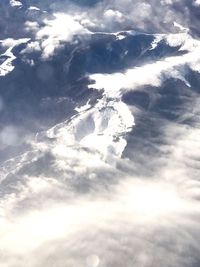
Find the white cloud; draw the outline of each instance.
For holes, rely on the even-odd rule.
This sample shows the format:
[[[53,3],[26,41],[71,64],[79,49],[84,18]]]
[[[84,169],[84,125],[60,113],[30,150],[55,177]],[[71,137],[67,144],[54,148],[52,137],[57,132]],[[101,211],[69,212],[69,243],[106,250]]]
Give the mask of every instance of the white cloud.
[[[17,0],[10,0],[10,5],[13,7],[21,7],[22,5],[21,1]]]
[[[179,0],[161,0],[161,3],[164,5],[168,4],[166,5],[171,5],[177,2],[179,2]]]
[[[8,48],[10,48],[18,45],[24,43],[28,42],[30,39],[31,38],[23,38],[19,39],[7,38],[8,39],[0,40],[1,47],[2,46]]]
[[[25,24],[25,29],[28,31],[35,31],[39,30],[39,24],[37,22],[33,21],[26,21]]]
[[[98,31],[110,31],[108,32],[124,30],[126,28],[135,28],[153,32],[175,32],[176,30],[173,25],[174,21],[180,24],[184,27],[189,28],[190,24],[190,13],[189,8],[185,5],[181,5],[181,0],[165,0],[161,1],[153,0],[148,1],[146,0],[138,1],[140,0],[131,1],[133,0],[106,0],[100,1],[95,5],[87,9],[82,6],[74,5],[70,2],[66,0],[61,3],[55,3],[51,6],[56,12],[59,10],[75,17],[78,15],[83,17],[81,18],[86,21],[91,22],[86,25],[92,25],[90,29]],[[173,8],[176,3],[178,8]]]
[[[104,162],[108,159],[104,156],[108,150],[120,157],[126,144],[124,135],[131,130],[134,120],[130,110],[119,98],[122,88],[132,89],[143,84],[160,85],[165,77],[176,77],[181,78],[182,72],[181,68],[186,64],[195,69],[199,69],[199,41],[193,40],[186,34],[164,36],[159,34],[157,41],[152,44],[152,50],[163,37],[172,46],[181,45],[181,50],[189,50],[185,55],[170,57],[119,73],[109,75],[97,74],[91,76],[96,82],[92,87],[105,90],[105,98],[93,107],[88,105],[82,109],[76,110],[81,113],[70,121],[64,122],[42,134],[42,141],[32,140],[32,150],[19,157],[9,160],[0,166],[1,185],[0,214],[0,260],[3,267],[28,266],[32,267],[53,266],[85,266],[90,267],[111,266],[140,266],[147,267],[152,266],[191,267],[199,257],[199,209],[199,157],[200,145],[198,128],[180,125],[176,122],[161,127],[164,144],[155,147],[161,151],[157,158],[152,153],[145,155],[140,151],[132,151],[137,154],[137,159],[144,157],[149,168],[146,176],[141,174],[142,169],[138,170],[139,175],[136,174],[137,162],[115,158],[115,163],[119,163],[121,170]],[[45,20],[45,26],[38,30],[37,40],[28,44],[26,52],[42,47],[44,58],[52,55],[63,42],[72,41],[74,34],[88,33],[82,25],[103,24],[104,30],[112,22],[101,18],[107,12],[100,12],[96,20],[92,18],[99,11],[98,6],[91,16],[79,18],[61,14],[53,20]],[[151,6],[143,1],[135,6],[132,0],[112,1],[113,5],[109,7],[107,16],[119,18],[130,9],[127,18],[139,26],[147,26],[146,17],[154,13]],[[11,129],[5,129],[0,138],[6,143],[14,144],[16,140]],[[191,104],[192,114],[199,111],[199,101]],[[10,49],[13,45],[13,39],[4,41],[5,48]],[[165,13],[171,17],[168,21],[173,20],[174,13]],[[159,29],[159,19],[152,23]],[[122,171],[128,166],[131,172]],[[173,4],[169,0],[165,4]],[[147,140],[143,140],[146,146]]]
[[[104,15],[105,19],[112,21],[113,24],[113,20],[117,21],[118,22],[122,22],[124,20],[123,15],[120,11],[116,10],[108,9],[109,10],[105,10]]]
[[[24,266],[28,258],[30,267],[41,266],[53,264],[59,267],[68,266],[83,266],[94,267],[111,265],[115,266],[132,265],[145,267],[154,266],[191,267],[194,259],[199,259],[199,242],[198,235],[200,228],[199,224],[200,208],[198,198],[200,190],[198,173],[200,144],[199,139],[199,129],[182,125],[172,124],[162,127],[163,131],[164,145],[159,147],[162,152],[155,160],[153,155],[143,155],[153,169],[156,160],[157,171],[152,174],[150,169],[147,176],[137,176],[133,172],[127,173],[108,165],[100,155],[91,149],[72,143],[66,129],[70,125],[64,122],[45,132],[41,143],[33,142],[33,149],[22,156],[7,162],[4,166],[4,172],[7,168],[7,177],[3,184],[8,183],[9,191],[2,196],[0,204],[0,222],[1,230],[0,247],[1,251],[0,258],[2,264],[7,267]],[[84,126],[87,113],[92,107],[87,107],[78,117]],[[193,112],[199,112],[199,101],[193,107]],[[36,175],[31,174],[34,170],[39,171],[42,165],[42,174]],[[49,161],[46,155],[52,152],[54,156]],[[128,162],[134,168],[135,162]],[[76,132],[78,124],[73,124]],[[88,190],[84,191],[84,186],[89,186]],[[123,106],[119,106],[120,112],[122,112]],[[125,158],[120,163],[124,164]],[[76,115],[74,122],[78,120]],[[125,118],[128,113],[124,112]],[[97,118],[95,123],[99,123]],[[11,183],[9,188],[9,178]]]
[[[55,19],[49,20],[45,19],[47,20],[44,21],[45,25],[44,27],[40,28],[36,35],[36,39],[40,41],[41,41],[41,46],[43,50],[43,58],[48,58],[48,57],[53,55],[56,48],[62,47],[62,43],[65,42],[71,42],[73,39],[74,35],[79,34],[77,35],[86,34],[90,32],[86,29],[77,21],[71,16],[66,14],[60,13],[56,13],[55,15],[54,13]]]
[[[106,0],[88,9],[88,10],[71,5],[67,1],[60,5],[55,4],[56,9],[62,12],[54,14],[55,19],[44,19],[44,26],[39,29],[37,29],[38,25],[34,22],[29,22],[26,26],[28,30],[36,30],[36,39],[41,42],[41,46],[43,50],[43,59],[53,55],[56,48],[62,47],[62,43],[67,42],[72,42],[74,35],[80,35],[90,33],[88,29],[93,32],[99,31],[110,32],[118,32],[127,28],[139,28],[156,32],[172,32],[182,30],[176,26],[181,25],[182,29],[189,25],[189,17],[187,9],[186,7],[183,13],[179,13],[171,8],[174,1],[158,3],[153,0],[147,1],[114,0],[115,1]]]
[[[187,7],[179,12],[173,9],[172,5],[176,2],[180,2],[180,0],[168,1],[160,1],[160,2],[153,0],[149,1],[113,0],[105,0],[94,7],[89,9],[87,13],[86,18],[93,22],[95,25],[92,30],[96,30],[109,31],[109,32],[122,30],[125,28],[135,28],[153,32],[174,32],[173,22],[176,21],[184,26],[189,26],[189,19]]]
[[[194,3],[195,6],[200,6],[200,0],[195,0]]]
[[[199,191],[198,186],[183,173],[177,173],[181,166],[175,170],[169,167],[169,161],[164,169],[160,169],[157,177],[142,177],[126,176],[124,172],[115,173],[115,184],[110,183],[112,173],[111,169],[105,169],[105,165],[99,166],[102,170],[101,176],[95,181],[93,190],[83,194],[73,191],[70,182],[79,177],[79,183],[83,182],[86,169],[87,161],[83,162],[84,157],[78,162],[79,153],[83,156],[81,149],[75,154],[71,154],[76,147],[71,147],[71,152],[65,148],[69,159],[71,156],[71,162],[64,161],[65,167],[69,164],[67,173],[71,172],[68,180],[62,178],[62,173],[52,178],[43,176],[35,177],[30,175],[26,177],[26,184],[19,184],[23,179],[23,172],[20,172],[20,180],[16,181],[16,188],[20,193],[8,194],[1,203],[6,210],[1,209],[1,237],[0,241],[1,249],[0,260],[5,266],[14,267],[17,263],[23,266],[28,258],[30,267],[41,266],[50,262],[59,266],[85,265],[94,267],[101,265],[106,266],[110,263],[121,267],[124,261],[130,267],[133,260],[136,266],[142,266],[147,267],[153,264],[157,267],[161,265],[167,266],[191,266],[191,261],[187,262],[189,253],[188,246],[198,253],[198,240],[194,236],[199,230],[199,203],[193,198]],[[171,154],[171,164],[179,159],[184,159],[187,149],[192,152],[190,140],[195,144],[199,141],[193,136],[189,137],[182,132],[182,138],[178,140],[179,144],[175,144]],[[190,141],[182,149],[180,154],[173,154],[177,148],[181,150],[185,138]],[[100,187],[103,178],[103,174],[107,176],[106,190]],[[92,171],[92,166],[89,167],[88,174]],[[190,214],[195,213],[196,219]],[[91,153],[85,151],[85,155]],[[79,166],[79,173],[76,172]],[[73,172],[74,176],[70,178]],[[168,246],[170,240],[170,249]]]
[[[29,42],[26,46],[27,47],[23,49],[20,53],[22,54],[31,53],[35,51],[41,51],[40,43],[37,41],[31,41],[33,42]]]
[[[29,10],[36,11],[40,11],[40,9],[39,8],[34,6],[31,6],[27,9]]]
[[[191,38],[188,34],[184,33],[182,34],[174,34],[163,36],[171,46],[181,46],[180,50],[188,50],[188,53],[179,56],[167,57],[165,59],[156,61],[156,62],[146,64],[142,66],[126,70],[124,73],[104,74],[94,74],[90,75],[91,80],[93,80],[97,83],[89,85],[91,87],[99,90],[104,89],[106,95],[112,97],[120,95],[122,90],[134,90],[137,86],[148,85],[159,86],[163,80],[163,74],[168,74],[169,72],[172,77],[177,77],[177,71],[180,66],[184,66],[186,63],[192,67],[199,65],[200,59],[200,42]],[[181,71],[179,76],[181,78]]]
[[[104,16],[107,17],[116,18],[114,17],[121,18],[122,17],[122,13],[116,10],[109,9],[104,12]]]

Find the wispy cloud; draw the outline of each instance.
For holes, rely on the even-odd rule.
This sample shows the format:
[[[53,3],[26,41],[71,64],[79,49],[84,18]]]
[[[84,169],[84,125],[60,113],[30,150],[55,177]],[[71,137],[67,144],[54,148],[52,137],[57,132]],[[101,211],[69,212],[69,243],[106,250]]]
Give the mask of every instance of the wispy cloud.
[[[186,33],[181,34],[175,34],[164,36],[163,35],[163,39],[167,38],[166,41],[172,46],[181,46],[180,51],[188,50],[188,52],[183,55],[167,57],[161,60],[141,66],[129,69],[122,73],[102,74],[94,74],[89,77],[95,82],[89,86],[100,90],[104,89],[106,94],[110,96],[115,96],[120,95],[123,91],[129,90],[133,90],[138,87],[144,85],[150,85],[157,86],[161,85],[164,79],[170,77],[168,76],[177,78],[182,79],[187,83],[187,82],[181,72],[181,66],[185,66],[187,64],[192,68],[197,70],[200,60],[199,56],[200,46],[200,42],[191,38],[191,36]]]
[[[44,58],[48,58],[48,57],[53,55],[56,48],[62,47],[62,43],[65,42],[70,42],[72,41],[74,36],[77,35],[86,34],[90,32],[82,26],[82,25],[71,16],[63,13],[58,13],[53,15],[56,17],[53,19],[46,19],[44,22],[45,26],[41,28],[40,28],[38,32],[37,30],[36,39],[40,40],[42,49],[43,50],[42,55]]]
[[[0,167],[1,183],[0,198],[0,262],[3,267],[29,266],[34,267],[50,266],[63,267],[81,266],[96,267],[117,266],[156,267],[184,267],[199,266],[199,221],[200,217],[199,192],[199,153],[200,149],[199,130],[199,91],[190,75],[199,78],[199,53],[200,49],[199,40],[192,37],[189,31],[190,23],[189,7],[183,6],[179,0],[152,1],[109,0],[101,1],[89,8],[80,7],[67,1],[51,6],[54,16],[44,19],[42,24],[27,21],[24,26],[33,34],[32,39],[21,53],[31,53],[35,49],[42,52],[43,59],[50,59],[66,42],[73,42],[76,35],[94,34],[98,30],[109,32],[121,30],[127,28],[138,28],[156,33],[148,49],[155,49],[161,41],[172,47],[177,47],[177,56],[164,56],[148,63],[143,62],[140,66],[127,68],[124,72],[107,74],[99,73],[88,76],[95,82],[88,87],[101,91],[104,97],[93,104],[89,103],[81,109],[76,108],[77,113],[70,119],[58,124],[29,140],[29,150],[18,156],[4,162]],[[4,145],[11,146],[18,142],[20,133],[10,126],[1,128],[0,140]],[[42,64],[36,73],[37,77],[48,85],[48,79],[55,73],[50,64]],[[147,104],[137,99],[135,92],[143,93],[147,100]],[[3,43],[6,49],[13,45],[13,39],[9,39]],[[177,116],[170,118],[174,106]],[[0,103],[0,113],[4,106],[3,99]],[[55,14],[62,6],[63,12]],[[129,95],[123,98],[124,93]]]

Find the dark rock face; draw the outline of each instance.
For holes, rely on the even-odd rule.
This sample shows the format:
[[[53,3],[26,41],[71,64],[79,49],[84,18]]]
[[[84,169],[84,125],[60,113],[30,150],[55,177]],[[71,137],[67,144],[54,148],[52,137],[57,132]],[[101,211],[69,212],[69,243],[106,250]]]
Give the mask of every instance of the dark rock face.
[[[83,1],[79,0],[71,0],[71,2],[81,6],[90,6],[88,7],[96,5],[98,3],[102,1],[100,0],[81,0]]]

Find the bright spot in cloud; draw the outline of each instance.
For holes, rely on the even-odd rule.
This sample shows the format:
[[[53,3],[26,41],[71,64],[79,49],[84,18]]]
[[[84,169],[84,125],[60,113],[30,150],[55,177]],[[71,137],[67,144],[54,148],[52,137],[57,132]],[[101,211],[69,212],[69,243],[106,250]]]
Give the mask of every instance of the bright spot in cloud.
[[[124,209],[139,215],[147,217],[147,218],[162,215],[167,215],[176,211],[183,210],[184,206],[184,202],[175,187],[169,185],[165,183],[147,182],[137,182],[130,182],[120,189],[121,192],[125,192],[121,199],[124,206]]]
[[[195,6],[200,6],[200,0],[195,0],[194,3]]]
[[[97,267],[99,265],[100,261],[99,257],[97,255],[93,254],[94,255],[89,255],[86,260],[87,266],[90,267]]]
[[[21,7],[22,5],[22,3],[20,1],[16,0],[10,0],[10,5],[13,7]]]

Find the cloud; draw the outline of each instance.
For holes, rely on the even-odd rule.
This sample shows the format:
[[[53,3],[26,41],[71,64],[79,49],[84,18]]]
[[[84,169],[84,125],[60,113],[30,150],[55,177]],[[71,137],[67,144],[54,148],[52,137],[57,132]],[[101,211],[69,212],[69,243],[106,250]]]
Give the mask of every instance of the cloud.
[[[131,151],[135,154],[143,156],[151,168],[155,167],[153,173],[149,170],[146,176],[142,175],[138,176],[133,170],[130,175],[124,170],[110,166],[94,150],[85,148],[78,145],[66,145],[70,140],[67,135],[65,143],[59,134],[59,129],[64,131],[66,127],[65,123],[58,125],[44,136],[41,142],[33,141],[32,146],[33,150],[28,152],[22,156],[7,162],[7,177],[1,185],[1,235],[0,243],[1,247],[0,259],[3,266],[13,267],[17,264],[23,266],[28,260],[31,267],[48,265],[65,266],[81,265],[94,266],[122,266],[122,264],[148,267],[152,265],[158,267],[162,265],[175,267],[180,266],[189,267],[199,259],[199,199],[198,159],[199,151],[199,130],[193,127],[164,122],[161,134],[157,137],[162,143],[158,145],[160,152],[157,157],[153,152],[149,155],[136,150]],[[196,106],[193,102],[193,112],[198,112],[199,103],[196,99]],[[133,168],[136,163],[132,160],[127,163]],[[121,158],[121,165],[125,164],[126,160]],[[153,116],[150,111],[147,116]],[[142,141],[144,136],[140,135]]]
[[[188,14],[186,17],[187,8],[183,11],[179,12],[174,9],[174,5],[180,3],[180,0],[174,1],[163,1],[159,2],[154,0],[148,1],[135,1],[125,0],[121,1],[117,0],[113,1],[105,0],[101,1],[94,6],[89,8],[88,11],[82,10],[77,7],[70,7],[70,12],[82,13],[86,13],[86,18],[95,23],[96,29],[101,29],[105,31],[107,30],[112,31],[118,30],[122,30],[127,27],[141,29],[156,32],[160,31],[173,30],[173,22],[176,21],[181,24],[188,25]],[[64,2],[61,8],[67,9],[68,4]],[[111,16],[115,21],[110,20]],[[120,24],[116,24],[117,21]]]
[[[36,38],[38,40],[40,40],[43,52],[42,54],[43,58],[47,58],[50,56],[52,56],[57,48],[62,47],[63,42],[70,42],[73,40],[74,35],[86,34],[90,32],[86,29],[77,21],[71,16],[63,13],[57,13],[55,14],[54,15],[55,19],[46,19],[44,22],[45,26],[41,28],[37,31]]]
[[[34,6],[31,6],[27,9],[29,10],[36,11],[40,11],[40,9],[39,8]]]
[[[34,21],[26,21],[25,24],[25,29],[28,31],[35,31],[39,30],[39,26],[38,22]]]
[[[199,6],[200,5],[200,1],[199,0],[195,0],[194,3],[195,6]]]
[[[0,167],[1,182],[0,193],[0,259],[2,267],[26,266],[34,267],[51,266],[79,266],[98,267],[115,266],[158,267],[162,266],[179,267],[199,266],[199,207],[199,153],[200,149],[199,134],[199,95],[185,71],[187,65],[193,70],[199,70],[199,41],[192,38],[187,31],[180,29],[182,33],[168,35],[158,34],[152,46],[153,50],[162,40],[172,47],[180,46],[179,55],[160,59],[134,68],[127,68],[125,72],[107,75],[99,73],[89,76],[96,82],[90,87],[104,90],[104,99],[93,105],[88,105],[68,121],[63,122],[31,139],[29,151],[5,162]],[[36,30],[36,39],[28,43],[25,53],[42,48],[43,59],[49,58],[66,42],[71,42],[76,34],[88,34],[85,24],[97,29],[121,29],[128,25],[147,29],[153,25],[152,31],[173,31],[175,12],[172,6],[181,1],[162,1],[163,7],[155,1],[107,1],[73,17],[58,13],[54,18],[45,20],[43,26],[27,23]],[[127,105],[121,101],[121,94],[136,90],[148,94],[150,103],[146,109]],[[2,129],[0,136],[5,145],[14,145],[18,140],[19,134],[12,127]],[[37,74],[40,80],[47,82],[54,73],[50,65],[44,63],[38,70]],[[175,103],[178,116],[173,120],[165,117],[161,111],[171,114],[174,108],[170,104],[177,98],[184,103],[180,106]],[[110,162],[106,154],[108,150],[116,156]],[[13,44],[13,40],[8,40],[4,48],[8,48]],[[167,89],[172,93],[173,98],[167,99]],[[196,121],[190,125],[187,121],[194,117]],[[180,23],[182,14],[175,19]],[[162,106],[156,106],[161,99]],[[168,88],[162,88],[169,82]],[[124,151],[124,157],[118,159]],[[159,24],[163,15],[163,23]],[[170,84],[169,80],[177,81]],[[128,135],[127,141],[124,134]],[[128,145],[125,151],[126,141]]]
[[[113,1],[105,0],[97,3],[97,4],[86,9],[82,7],[84,6],[74,5],[69,1],[59,2],[49,6],[54,18],[46,17],[41,24],[41,17],[40,20],[40,27],[36,21],[28,21],[24,24],[27,31],[35,31],[35,39],[41,43],[42,51],[42,57],[45,58],[52,56],[57,48],[61,48],[66,42],[72,42],[77,35],[81,36],[93,33],[98,31],[111,32],[117,32],[122,31],[125,29],[137,29],[153,33],[173,33],[189,29],[191,25],[190,18],[191,20],[192,12],[187,2],[184,9],[180,4],[180,0],[172,1],[164,1],[158,2],[154,0],[148,1],[135,1],[125,0],[121,1],[117,0]],[[45,3],[39,5],[42,11],[42,5],[46,7]]]
[[[24,43],[28,42],[30,39],[31,38],[23,38],[19,39],[7,38],[8,39],[0,40],[1,47],[2,46],[6,48],[13,48],[13,47],[21,44]]]
[[[37,41],[31,41],[33,42],[29,42],[26,46],[27,47],[23,49],[20,53],[23,54],[32,53],[36,51],[41,51],[40,43]]]
[[[199,41],[192,38],[186,33],[180,34],[175,34],[164,36],[163,37],[164,40],[166,38],[167,43],[172,46],[181,46],[180,51],[188,50],[188,52],[183,55],[167,57],[162,60],[159,60],[152,63],[145,64],[141,66],[129,69],[122,73],[102,74],[94,74],[90,75],[90,79],[94,81],[94,84],[89,85],[89,87],[94,88],[100,90],[104,89],[105,94],[111,97],[115,96],[119,96],[123,91],[129,90],[133,90],[137,87],[144,85],[160,86],[165,78],[165,75],[179,78],[183,77],[183,81],[185,79],[181,74],[181,66],[185,66],[187,64],[192,67],[199,65],[200,58],[199,57],[200,45]]]
[[[15,0],[10,0],[10,5],[13,7],[21,7],[22,5],[21,1]]]
[[[70,122],[64,122],[41,134],[40,140],[32,140],[32,150],[18,157],[6,162],[0,170],[3,178],[1,184],[1,200],[0,207],[2,232],[0,242],[1,252],[0,256],[1,262],[5,267],[23,266],[29,260],[30,267],[49,265],[66,266],[81,265],[94,266],[133,266],[156,266],[189,267],[199,260],[199,241],[198,237],[199,227],[199,179],[198,175],[199,163],[199,129],[194,125],[190,126],[177,122],[168,121],[155,115],[156,109],[147,111],[144,121],[146,131],[154,131],[151,140],[144,133],[137,130],[137,115],[132,137],[138,137],[137,141],[129,139],[128,147],[139,161],[122,159],[116,160],[116,165],[108,164],[99,152],[89,146],[80,145],[79,137],[75,142],[70,138],[69,129]],[[87,121],[88,115],[92,113],[92,106],[87,106],[81,112],[80,116],[72,118],[71,131],[76,132],[79,127],[79,135],[89,134],[83,128]],[[190,106],[183,103],[183,115],[188,115],[188,108],[192,109],[191,114],[197,115],[199,111],[199,94],[189,93],[191,100]],[[137,150],[133,145],[143,144],[146,153],[142,150]],[[97,103],[94,123],[99,124],[97,117],[99,105]],[[155,116],[156,124],[149,127],[148,122]],[[104,118],[109,115],[104,106],[104,115],[99,118]],[[180,97],[185,94],[183,84],[180,91]],[[154,153],[149,147],[155,146],[158,152]],[[156,134],[154,127],[160,127],[160,133]],[[125,109],[123,120],[127,119],[127,109]],[[116,124],[115,117],[111,117],[111,125],[113,120]],[[82,126],[76,123],[80,119]],[[120,113],[124,106],[120,105]],[[146,174],[142,171],[147,168]],[[152,89],[149,94],[154,94]],[[116,122],[119,127],[121,122]]]
[[[110,184],[109,177],[113,175],[111,169],[107,169],[106,176],[107,181],[106,185],[107,189],[99,189],[102,178],[102,173],[95,182],[92,191],[87,191],[83,194],[72,190],[70,186],[70,180],[79,177],[79,184],[84,178],[84,168],[78,174],[71,161],[68,172],[74,169],[68,180],[64,180],[61,173],[51,178],[47,176],[31,176],[29,170],[23,185],[19,180],[15,181],[19,193],[9,194],[3,200],[7,212],[1,220],[2,233],[0,243],[2,252],[0,256],[2,264],[11,267],[17,263],[23,265],[29,259],[29,266],[42,266],[46,264],[55,264],[59,266],[83,265],[88,264],[93,266],[97,264],[105,266],[109,265],[120,266],[125,263],[129,267],[133,261],[136,266],[167,265],[175,267],[180,266],[189,267],[198,256],[198,239],[194,240],[194,236],[199,230],[199,204],[193,197],[195,192],[192,190],[197,188],[196,184],[184,176],[182,171],[179,176],[178,169],[168,172],[169,166],[158,173],[159,177],[144,177],[124,176],[119,172],[115,173],[115,184]],[[76,156],[68,151],[69,156],[76,162]],[[81,161],[77,164],[85,168],[86,162]],[[196,219],[190,214],[196,213]],[[91,166],[86,173],[91,173]],[[105,172],[104,165],[101,171]],[[196,230],[192,233],[194,226]],[[83,154],[80,155],[83,161]],[[175,158],[171,158],[172,163]],[[69,164],[65,160],[65,165]],[[24,174],[20,170],[21,176]]]
[[[113,20],[113,19],[120,22],[122,19],[123,21],[123,17],[122,13],[117,10],[116,10],[109,9],[105,11],[104,14],[105,18],[109,20]]]

